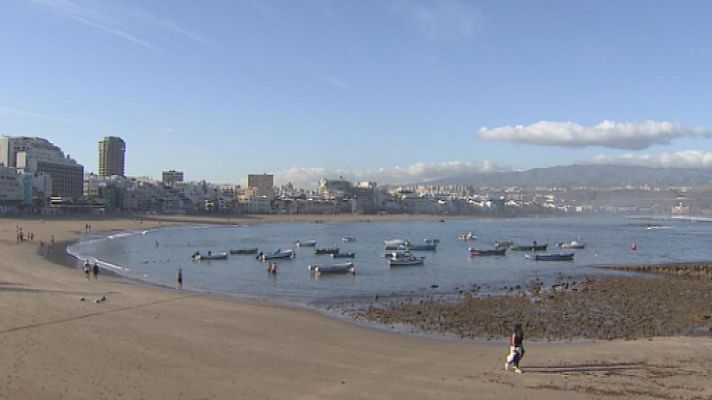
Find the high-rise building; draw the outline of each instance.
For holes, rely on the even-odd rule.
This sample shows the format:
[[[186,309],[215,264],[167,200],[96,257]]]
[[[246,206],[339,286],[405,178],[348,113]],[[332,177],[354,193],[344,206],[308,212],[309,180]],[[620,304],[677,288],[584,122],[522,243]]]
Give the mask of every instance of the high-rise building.
[[[162,184],[169,186],[173,186],[177,183],[183,182],[184,178],[184,173],[180,171],[171,170],[167,171],[162,171]]]
[[[102,139],[98,144],[99,156],[99,176],[106,177],[115,175],[120,176],[125,176],[125,171],[124,167],[125,159],[125,148],[126,146],[124,140],[119,137],[107,136]]]
[[[254,188],[256,196],[265,196],[271,199],[274,197],[274,176],[271,174],[248,174],[248,188]]]
[[[45,139],[34,137],[2,137],[0,141],[0,164],[15,168],[21,172],[35,175],[48,174],[51,178],[52,186],[51,195],[77,199],[82,197],[83,191],[84,167],[69,156],[65,156],[61,149]]]

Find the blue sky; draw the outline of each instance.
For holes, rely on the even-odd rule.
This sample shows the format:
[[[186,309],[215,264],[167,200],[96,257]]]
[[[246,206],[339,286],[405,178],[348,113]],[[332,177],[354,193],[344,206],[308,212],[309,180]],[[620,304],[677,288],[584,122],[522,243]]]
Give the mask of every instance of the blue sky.
[[[160,177],[161,170],[182,169],[188,179],[240,183],[249,172],[273,172],[277,181],[312,182],[322,175],[395,182],[406,182],[475,170],[520,169],[585,162],[712,167],[711,139],[712,33],[712,3],[704,1],[436,1],[398,0],[328,1],[324,0],[162,1],[5,0],[0,21],[0,134],[40,136],[52,141],[92,171],[97,171],[97,140],[106,135],[122,136],[127,143],[127,174]]]

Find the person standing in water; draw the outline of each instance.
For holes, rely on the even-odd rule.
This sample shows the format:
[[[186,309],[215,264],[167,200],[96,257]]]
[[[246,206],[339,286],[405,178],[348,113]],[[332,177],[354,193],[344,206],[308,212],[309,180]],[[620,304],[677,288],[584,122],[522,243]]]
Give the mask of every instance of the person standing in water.
[[[523,341],[524,337],[522,325],[516,322],[513,327],[513,331],[510,337],[510,352],[506,359],[505,370],[510,370],[510,367],[516,373],[523,373],[519,367],[519,364],[524,355],[525,351],[523,345]]]
[[[182,268],[179,268],[177,272],[177,277],[176,275],[177,280],[177,284],[176,288],[180,290],[182,287],[183,279]]]

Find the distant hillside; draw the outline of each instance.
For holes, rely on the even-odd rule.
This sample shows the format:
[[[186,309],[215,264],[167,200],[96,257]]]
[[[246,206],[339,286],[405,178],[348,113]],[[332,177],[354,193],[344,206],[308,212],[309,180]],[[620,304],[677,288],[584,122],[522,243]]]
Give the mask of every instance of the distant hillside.
[[[712,170],[676,168],[653,168],[633,166],[598,165],[573,165],[545,168],[539,168],[517,172],[477,173],[450,177],[427,183],[438,185],[454,184],[480,186],[519,186],[523,187],[542,186],[559,186],[563,187],[580,186],[597,186],[601,187],[652,184],[670,186],[708,184],[712,182]]]

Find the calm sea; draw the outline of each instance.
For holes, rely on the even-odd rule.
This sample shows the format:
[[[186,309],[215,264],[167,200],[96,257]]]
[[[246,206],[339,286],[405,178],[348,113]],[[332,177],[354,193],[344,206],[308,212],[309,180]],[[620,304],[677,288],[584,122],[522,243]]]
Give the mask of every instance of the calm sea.
[[[585,275],[591,276],[614,273],[594,267],[602,264],[679,262],[712,260],[712,223],[696,221],[633,219],[607,217],[599,218],[475,219],[470,220],[422,221],[326,222],[322,223],[290,222],[227,226],[186,226],[118,233],[108,236],[88,239],[71,246],[68,251],[80,259],[96,259],[101,266],[131,278],[155,284],[174,286],[177,268],[183,268],[185,289],[242,297],[268,298],[304,304],[364,298],[373,296],[451,294],[475,284],[487,291],[497,292],[505,286],[526,285],[537,277],[549,285],[561,277],[577,279]],[[190,257],[195,251],[216,253],[234,249],[256,247],[265,252],[291,248],[294,240],[317,240],[317,247],[339,247],[342,252],[356,252],[355,260],[337,258],[336,262],[353,261],[357,269],[357,275],[331,275],[316,277],[308,272],[307,265],[334,262],[329,255],[314,255],[314,248],[296,248],[296,259],[278,261],[277,276],[268,275],[265,263],[255,259],[254,255],[235,255],[226,260],[193,262]],[[491,248],[494,241],[513,240],[516,244],[549,243],[549,251],[556,252],[555,243],[582,238],[587,244],[586,249],[576,250],[574,262],[539,262],[525,259],[523,253],[509,251],[505,257],[469,257],[468,247]],[[384,239],[405,239],[421,244],[427,238],[441,239],[436,252],[417,252],[426,257],[425,265],[390,268],[384,257]],[[465,231],[477,235],[477,241],[461,241],[456,237]],[[355,237],[355,242],[343,243],[342,237]],[[630,250],[634,242],[638,250]]]

